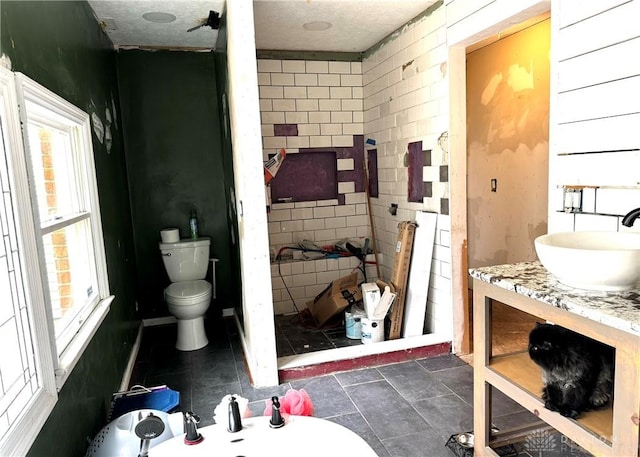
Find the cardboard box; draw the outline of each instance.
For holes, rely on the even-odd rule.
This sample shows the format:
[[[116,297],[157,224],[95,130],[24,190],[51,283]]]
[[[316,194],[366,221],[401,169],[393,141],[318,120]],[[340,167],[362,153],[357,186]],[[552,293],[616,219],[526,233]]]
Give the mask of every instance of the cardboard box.
[[[379,287],[377,283],[363,283],[361,286],[364,307],[365,313],[367,317],[372,318],[373,313],[380,300],[381,296],[381,292]]]
[[[319,294],[315,298],[314,300],[307,303],[307,306],[320,327],[332,317],[340,313],[351,304],[362,300],[361,290],[358,286],[358,274],[357,272],[333,281]]]
[[[364,307],[366,316],[370,319],[377,320],[383,320],[386,316],[388,311],[391,307],[396,297],[395,289],[393,285],[387,284],[382,281],[378,280],[374,283],[364,283],[361,285]]]

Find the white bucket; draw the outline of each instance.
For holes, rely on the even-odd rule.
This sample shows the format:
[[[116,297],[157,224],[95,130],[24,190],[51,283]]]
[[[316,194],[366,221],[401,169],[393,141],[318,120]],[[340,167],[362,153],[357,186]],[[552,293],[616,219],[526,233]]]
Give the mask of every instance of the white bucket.
[[[345,321],[346,337],[350,339],[362,339],[362,320],[365,314],[363,310],[356,310],[349,311],[345,311]]]
[[[179,241],[180,240],[179,229],[177,228],[165,228],[160,231],[161,239],[162,243],[174,243]]]
[[[384,319],[376,320],[378,319],[370,319],[364,316],[361,321],[361,331],[362,337],[361,339],[363,344],[367,344],[384,341]]]

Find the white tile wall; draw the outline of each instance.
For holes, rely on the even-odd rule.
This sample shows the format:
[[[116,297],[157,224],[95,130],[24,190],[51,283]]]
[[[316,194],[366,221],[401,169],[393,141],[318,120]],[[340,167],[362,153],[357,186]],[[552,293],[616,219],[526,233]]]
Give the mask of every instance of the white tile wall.
[[[287,136],[284,147],[293,147],[288,144],[304,144],[296,147],[353,147],[353,134],[362,134],[363,93],[362,88],[362,65],[358,62],[304,61],[274,60],[258,59],[258,70],[261,100],[271,100],[271,105],[261,102],[261,111],[263,127],[279,123],[298,123],[298,137],[294,140]],[[266,127],[263,139],[264,147],[263,154],[266,161],[269,155],[277,152],[282,141],[268,135],[270,130]]]
[[[285,314],[300,311],[306,307],[306,303],[314,299],[331,281],[350,274],[354,271],[358,272],[359,281],[363,281],[364,277],[359,268],[359,261],[354,257],[343,257],[345,258],[281,262],[279,272],[277,263],[272,264],[271,270],[272,280],[272,288],[275,314]],[[366,266],[367,282],[375,281],[375,266]],[[368,256],[367,261],[373,261],[373,256]]]
[[[353,147],[353,135],[363,135],[363,109],[362,66],[360,62],[306,61],[272,60],[258,59],[264,161],[283,146],[290,153],[297,153],[299,148],[322,147]],[[370,237],[371,231],[366,213],[365,194],[355,192],[355,182],[338,182],[338,193],[345,196],[345,205],[339,205],[337,200],[273,204],[268,216],[271,251],[277,253],[283,245],[299,243],[304,240],[311,240],[319,246],[331,246],[345,238],[356,239],[362,243],[365,237]],[[306,261],[302,270],[288,268],[283,274],[299,308],[304,308],[306,303],[325,287],[330,281],[348,273],[357,266],[357,259],[340,259],[341,264],[328,260]],[[279,314],[296,311],[276,271],[272,269],[274,289],[275,313]],[[273,125],[284,123],[298,124],[298,136],[276,137]],[[353,159],[337,159],[337,171],[354,170],[356,166]]]
[[[636,223],[633,227],[628,228],[621,225],[622,218],[631,210],[640,206],[640,188],[631,187],[627,188],[605,187],[586,187],[582,189],[582,211],[577,213],[570,213],[562,214],[563,190],[561,186],[557,191],[550,194],[550,205],[554,231],[575,231],[593,230],[616,231],[620,230],[640,232],[640,224]]]
[[[393,265],[397,235],[397,223],[403,220],[415,220],[415,212],[421,210],[440,212],[440,198],[449,198],[448,183],[440,183],[440,166],[448,164],[448,155],[437,146],[437,139],[448,127],[448,107],[447,74],[440,69],[446,63],[445,22],[444,8],[440,8],[431,15],[407,27],[397,37],[363,60],[363,80],[364,136],[375,140],[378,157],[379,199],[372,199],[372,210],[376,225],[377,245],[383,259],[382,276],[389,278]],[[449,215],[439,215],[427,308],[427,327],[432,332],[450,334],[452,326],[450,220]],[[425,198],[423,204],[407,203],[407,169],[404,165],[404,157],[409,143],[422,140],[423,150],[432,149],[432,164],[424,169],[424,181],[433,182],[433,197]],[[397,216],[392,216],[387,210],[391,203],[399,204]]]

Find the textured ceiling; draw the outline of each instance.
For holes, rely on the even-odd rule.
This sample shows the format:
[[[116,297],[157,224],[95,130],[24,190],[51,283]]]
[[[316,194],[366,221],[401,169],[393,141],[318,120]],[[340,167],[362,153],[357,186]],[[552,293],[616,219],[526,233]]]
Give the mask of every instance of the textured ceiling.
[[[221,12],[224,6],[224,0],[205,1],[197,0],[175,0],[171,1],[161,0],[89,0],[90,5],[99,21],[104,23],[103,27],[116,48],[125,47],[192,48],[213,48],[216,42],[217,32],[208,27],[203,27],[191,32],[186,31],[207,19],[210,10]],[[142,15],[149,12],[159,12],[170,13],[176,16],[176,21],[169,23],[155,23],[144,20]]]
[[[434,4],[437,0],[254,0],[254,13],[256,48],[260,50],[361,52],[366,50]],[[215,46],[218,32],[208,27],[203,27],[191,32],[186,31],[198,25],[208,17],[210,10],[223,12],[225,0],[204,1],[198,0],[89,0],[90,5],[116,47],[211,49]],[[141,15],[150,12],[172,13],[177,19],[169,23],[155,23],[144,20]],[[323,31],[304,30],[303,24],[310,22],[329,22],[333,27]]]

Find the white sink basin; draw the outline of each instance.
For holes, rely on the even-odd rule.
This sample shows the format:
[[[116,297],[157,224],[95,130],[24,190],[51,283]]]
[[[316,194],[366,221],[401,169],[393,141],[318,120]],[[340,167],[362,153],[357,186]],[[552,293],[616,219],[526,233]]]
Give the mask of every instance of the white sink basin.
[[[376,457],[376,453],[362,437],[346,427],[327,420],[310,416],[287,416],[283,427],[275,429],[269,427],[270,416],[260,416],[242,419],[243,428],[239,432],[231,433],[221,424],[206,426],[199,430],[204,439],[201,443],[193,445],[185,445],[184,434],[165,441],[150,449],[148,457],[236,457],[240,456],[255,457],[269,456],[290,457],[330,457],[335,456]]]
[[[543,235],[535,239],[534,244],[539,259],[543,266],[562,283],[576,288],[605,291],[618,291],[630,289],[637,285],[640,280],[640,234],[627,232],[591,232],[565,232]]]

